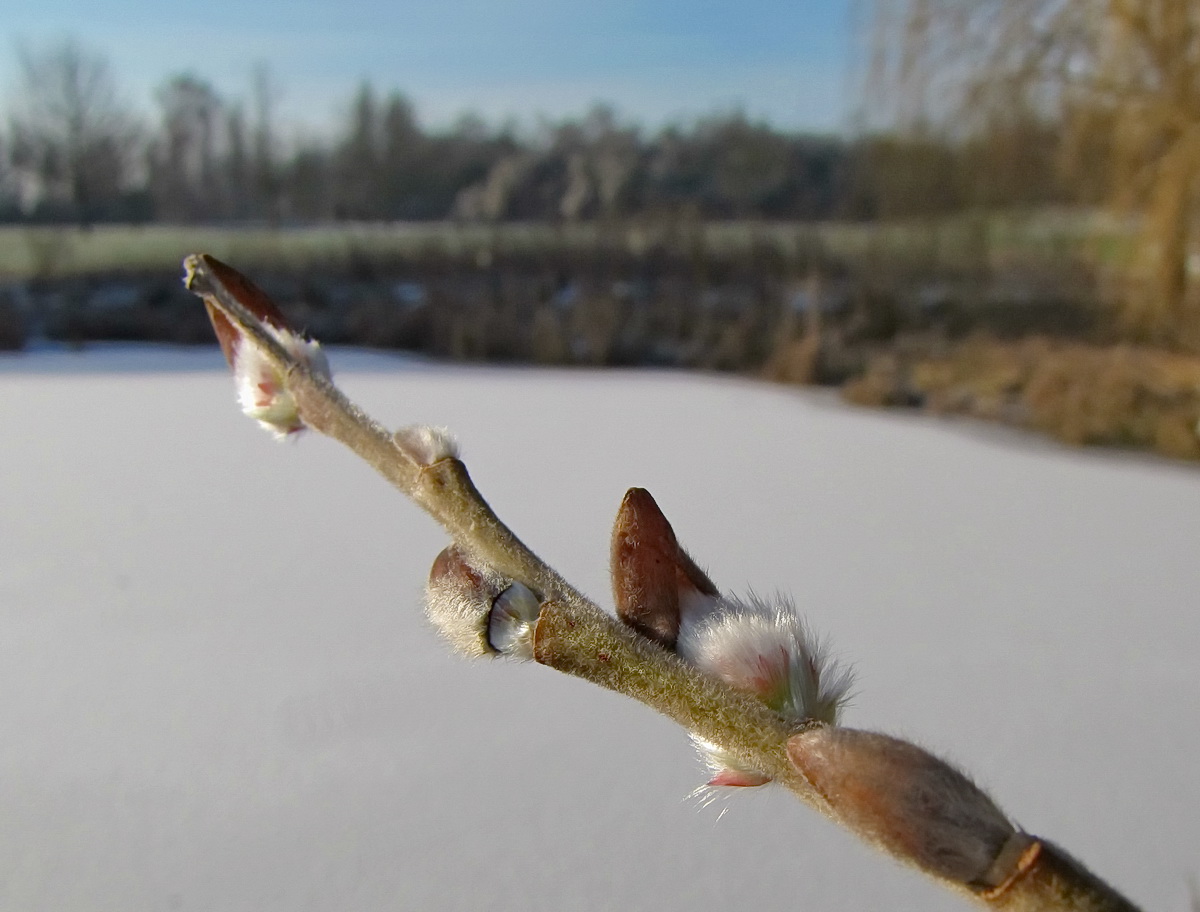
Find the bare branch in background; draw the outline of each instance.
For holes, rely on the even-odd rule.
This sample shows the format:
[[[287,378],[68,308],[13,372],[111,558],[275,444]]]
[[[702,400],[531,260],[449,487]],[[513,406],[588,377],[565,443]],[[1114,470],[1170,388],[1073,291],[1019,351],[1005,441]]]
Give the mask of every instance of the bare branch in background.
[[[1054,126],[1039,144],[997,148],[992,163],[1023,161],[1045,170],[1058,166],[1083,203],[1102,201],[1117,214],[1134,217],[1136,228],[1129,251],[1106,257],[1121,279],[1120,312],[1128,328],[1154,342],[1200,348],[1200,284],[1188,258],[1194,255],[1200,187],[1200,4],[1193,0],[875,0],[876,33],[873,63],[874,98],[893,127],[965,140],[972,135],[1005,135],[1004,123]],[[1044,159],[1047,151],[1057,153],[1057,161]]]
[[[106,60],[70,40],[40,51],[23,48],[18,52],[21,78],[20,100],[11,118],[11,160],[30,185],[49,197],[67,203],[79,224],[88,224],[96,217],[100,205],[119,195],[131,174],[140,130],[120,97]]]

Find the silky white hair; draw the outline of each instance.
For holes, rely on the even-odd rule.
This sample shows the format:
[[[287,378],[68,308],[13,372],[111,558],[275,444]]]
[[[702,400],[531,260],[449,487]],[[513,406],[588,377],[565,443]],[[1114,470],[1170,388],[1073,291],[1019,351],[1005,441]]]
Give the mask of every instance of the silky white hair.
[[[540,611],[540,604],[533,592],[521,583],[507,580],[490,568],[471,566],[471,572],[442,574],[430,579],[425,590],[425,614],[455,651],[471,657],[503,655],[522,660],[532,660],[534,630]]]
[[[852,671],[829,658],[824,645],[813,635],[791,599],[779,594],[769,601],[752,594],[743,600],[729,597],[710,598],[685,613],[675,651],[693,666],[737,689],[748,691],[779,713],[798,722],[815,720],[833,725],[851,694]],[[708,786],[758,786],[770,781],[770,776],[750,768],[728,752],[693,733],[692,738],[712,776]]]
[[[232,364],[239,404],[244,414],[254,419],[266,430],[281,440],[305,428],[294,398],[287,389],[284,379],[276,368],[250,337],[240,333],[234,346]],[[331,372],[325,353],[316,341],[306,339],[286,329],[263,322],[263,328],[291,355],[314,373],[330,380]]]
[[[850,694],[853,677],[851,671],[830,658],[823,643],[815,637],[789,597],[778,595],[768,600],[752,594],[745,599],[722,597],[708,616],[692,622],[685,618],[676,647],[680,656],[703,671],[736,688],[752,692],[777,711],[797,721],[815,720],[834,725]]]
[[[429,466],[443,459],[459,457],[458,443],[448,429],[422,425],[414,425],[401,428],[393,434],[393,439],[397,446],[417,461],[420,465]]]

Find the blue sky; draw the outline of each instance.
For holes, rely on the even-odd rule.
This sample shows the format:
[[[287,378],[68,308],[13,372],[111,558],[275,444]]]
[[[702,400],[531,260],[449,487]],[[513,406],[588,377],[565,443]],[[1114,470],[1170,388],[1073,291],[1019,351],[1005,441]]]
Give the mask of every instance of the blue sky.
[[[832,131],[846,126],[852,101],[849,75],[853,57],[852,0],[688,0],[571,2],[536,0],[304,0],[297,2],[219,0],[185,5],[164,0],[8,0],[12,7],[0,19],[0,38],[8,65],[0,75],[10,93],[16,82],[15,49],[19,42],[34,49],[69,35],[108,57],[128,99],[149,112],[153,88],[168,75],[189,70],[210,80],[226,97],[246,96],[255,63],[266,63],[280,90],[279,109],[286,122],[316,131],[337,122],[356,86],[364,79],[408,93],[425,123],[439,126],[472,109],[493,123],[511,116],[531,124],[535,116],[583,113],[594,101],[610,101],[624,118],[652,124],[738,107],[782,127]]]

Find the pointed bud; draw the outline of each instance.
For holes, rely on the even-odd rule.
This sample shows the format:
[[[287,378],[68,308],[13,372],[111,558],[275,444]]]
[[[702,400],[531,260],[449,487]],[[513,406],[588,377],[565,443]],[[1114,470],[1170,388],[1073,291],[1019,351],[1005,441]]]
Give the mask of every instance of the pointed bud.
[[[850,829],[899,858],[935,876],[966,885],[982,886],[997,857],[1018,831],[984,792],[947,763],[911,744],[880,734],[843,728],[821,727],[797,734],[786,743],[790,761],[828,802],[836,818]]]
[[[685,624],[676,647],[680,656],[704,672],[736,688],[753,694],[778,713],[798,721],[836,722],[841,708],[849,697],[853,674],[828,658],[825,648],[811,633],[791,600],[781,595],[768,602],[752,595],[747,599],[724,598],[712,615],[696,624]]]
[[[623,500],[614,525],[611,548],[611,570],[615,604],[618,616],[625,624],[669,649],[673,648],[679,633],[683,606],[695,596],[710,598],[718,596],[717,588],[679,545],[672,528],[647,490],[631,487]]]
[[[472,657],[501,654],[530,660],[533,656],[533,630],[540,612],[540,605],[535,595],[521,583],[508,580],[493,570],[474,561],[458,546],[452,545],[443,550],[434,562],[426,590],[425,613],[455,650]]]
[[[220,297],[211,286],[216,285],[243,308],[291,357],[314,373],[329,378],[330,372],[328,362],[318,343],[302,337],[291,328],[278,308],[263,291],[235,269],[208,255],[199,255],[185,260],[185,286],[201,295],[223,353],[233,369],[239,402],[244,413],[280,439],[304,429],[304,425],[294,399],[287,388],[285,378],[273,361],[245,331],[221,308]]]
[[[207,273],[206,277],[209,282],[217,283],[232,297],[265,326],[269,326],[282,330],[290,330],[289,324],[280,310],[264,291],[237,270],[208,254],[202,254],[186,258],[184,263],[185,271],[184,286],[207,297],[206,288],[198,286],[198,273],[201,268]]]

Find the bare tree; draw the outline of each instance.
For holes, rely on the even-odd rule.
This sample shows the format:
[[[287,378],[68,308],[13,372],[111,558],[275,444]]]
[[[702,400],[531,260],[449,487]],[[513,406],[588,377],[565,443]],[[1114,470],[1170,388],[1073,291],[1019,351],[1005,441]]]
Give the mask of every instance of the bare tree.
[[[588,113],[583,123],[584,135],[588,141],[594,183],[601,216],[608,218],[614,218],[618,213],[622,195],[631,179],[639,162],[639,138],[636,128],[619,126],[614,109],[606,105],[595,105]]]
[[[17,210],[19,195],[17,183],[10,164],[10,158],[7,137],[0,133],[0,214],[11,214]]]
[[[986,134],[988,123],[1011,121],[1011,111],[1026,112],[1059,124],[1061,162],[1086,195],[1098,187],[1115,211],[1133,215],[1138,226],[1124,268],[1123,313],[1133,331],[1158,340],[1200,347],[1200,290],[1189,264],[1196,242],[1196,206],[1200,183],[1200,2],[1196,0],[876,0],[872,95],[889,121],[910,127],[938,126],[953,135]]]
[[[133,118],[121,100],[106,59],[69,40],[39,51],[21,48],[18,53],[22,82],[11,120],[13,166],[38,185],[41,197],[65,201],[75,219],[85,225],[96,218],[104,205],[119,197],[130,174],[139,134]]]
[[[228,147],[223,166],[223,184],[227,189],[230,197],[229,214],[237,220],[255,216],[255,189],[245,112],[241,104],[233,104],[225,116],[225,125]]]
[[[161,128],[150,153],[150,184],[158,217],[182,221],[211,218],[220,214],[218,170],[218,141],[222,127],[223,103],[210,84],[191,74],[182,74],[170,78],[156,93],[162,112]]]
[[[252,83],[251,103],[253,119],[250,166],[251,182],[260,217],[264,216],[274,224],[282,217],[281,209],[282,185],[279,158],[280,153],[276,121],[276,106],[282,93],[272,78],[269,67],[261,62],[254,69]]]
[[[354,219],[366,219],[378,215],[378,182],[382,145],[379,105],[374,88],[365,81],[359,88],[352,102],[345,137],[334,153],[336,165],[336,211],[339,217]]]
[[[749,218],[759,211],[765,198],[783,184],[787,177],[790,163],[786,141],[765,125],[751,123],[741,111],[731,116],[715,119],[701,127],[711,145],[713,158],[713,188],[729,206],[737,218]]]

